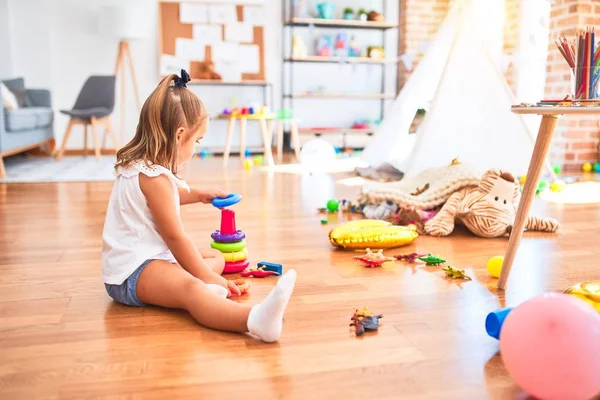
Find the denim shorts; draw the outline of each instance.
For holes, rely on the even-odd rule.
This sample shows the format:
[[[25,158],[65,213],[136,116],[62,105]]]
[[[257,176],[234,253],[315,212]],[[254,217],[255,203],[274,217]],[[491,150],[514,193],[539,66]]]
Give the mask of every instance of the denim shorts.
[[[105,284],[105,287],[108,294],[112,299],[120,303],[131,306],[135,306],[142,307],[147,305],[139,300],[136,293],[137,284],[139,276],[142,271],[152,259],[150,259],[143,262],[121,285]]]

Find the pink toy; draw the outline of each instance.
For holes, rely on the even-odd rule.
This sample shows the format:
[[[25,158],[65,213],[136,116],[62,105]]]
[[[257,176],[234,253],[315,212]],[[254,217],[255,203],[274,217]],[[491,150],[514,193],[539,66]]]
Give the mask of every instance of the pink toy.
[[[504,322],[500,335],[500,348],[505,367],[511,376],[522,389],[537,399],[550,400],[587,400],[600,393],[600,316],[593,307],[581,300],[565,294],[550,293],[535,297],[513,309]]]

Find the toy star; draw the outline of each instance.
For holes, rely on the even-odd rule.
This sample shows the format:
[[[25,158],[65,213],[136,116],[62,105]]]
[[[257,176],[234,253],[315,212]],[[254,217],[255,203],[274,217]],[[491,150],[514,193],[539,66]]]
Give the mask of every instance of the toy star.
[[[461,270],[451,266],[445,266],[447,267],[442,267],[442,269],[448,277],[450,277],[453,279],[459,279],[472,280],[472,278],[466,274],[465,270]]]
[[[398,260],[400,260],[410,262],[415,262],[417,258],[426,256],[426,254],[423,254],[412,253],[408,254],[404,254],[394,255],[394,257]]]
[[[394,260],[394,258],[383,256],[383,250],[379,250],[377,253],[373,253],[369,248],[366,249],[367,253],[363,256],[357,256],[353,258],[363,263],[364,265],[372,268],[381,266],[385,262]]]

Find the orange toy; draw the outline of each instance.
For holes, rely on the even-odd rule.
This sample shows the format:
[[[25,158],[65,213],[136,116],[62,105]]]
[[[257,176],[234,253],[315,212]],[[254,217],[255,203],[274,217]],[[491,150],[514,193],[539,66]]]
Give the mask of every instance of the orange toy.
[[[238,278],[239,279],[234,279],[229,281],[234,282],[239,289],[241,294],[242,295],[247,293],[250,287],[250,283],[246,282],[244,279]],[[234,294],[232,291],[231,294]]]

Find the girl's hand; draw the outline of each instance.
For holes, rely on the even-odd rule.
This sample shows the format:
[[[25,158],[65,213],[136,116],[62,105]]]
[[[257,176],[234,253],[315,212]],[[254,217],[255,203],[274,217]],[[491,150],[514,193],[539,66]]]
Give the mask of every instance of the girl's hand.
[[[240,296],[241,294],[241,292],[239,288],[233,281],[227,280],[227,288],[229,293],[228,297],[235,294],[235,295]]]
[[[228,194],[222,190],[220,189],[207,189],[203,190],[196,190],[196,194],[198,199],[201,203],[207,204],[211,203],[213,199],[218,198],[224,198],[228,196]]]

